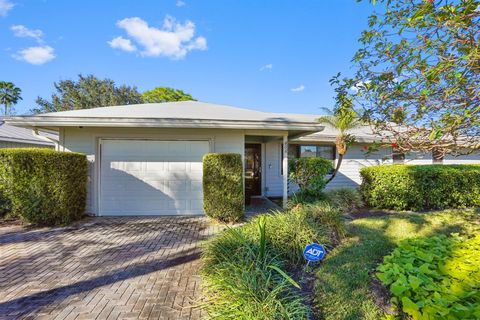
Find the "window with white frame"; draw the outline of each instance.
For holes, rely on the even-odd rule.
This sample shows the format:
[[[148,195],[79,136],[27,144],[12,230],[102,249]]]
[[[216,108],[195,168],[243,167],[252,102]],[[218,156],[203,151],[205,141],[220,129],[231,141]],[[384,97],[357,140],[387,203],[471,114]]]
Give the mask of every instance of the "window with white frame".
[[[334,161],[336,156],[336,151],[335,146],[331,145],[327,145],[295,144],[290,144],[288,147],[288,159],[293,159],[305,157],[320,157]],[[283,155],[283,145],[282,144],[281,151],[281,155]],[[281,165],[281,173],[283,176],[283,169]],[[281,164],[283,156],[279,158]]]

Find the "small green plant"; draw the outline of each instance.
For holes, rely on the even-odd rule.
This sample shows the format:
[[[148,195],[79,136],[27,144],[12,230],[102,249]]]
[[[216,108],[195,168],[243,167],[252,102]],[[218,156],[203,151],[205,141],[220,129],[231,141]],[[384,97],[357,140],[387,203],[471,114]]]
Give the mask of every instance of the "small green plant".
[[[203,254],[204,265],[202,269],[202,277],[204,281],[204,292],[207,298],[205,308],[210,318],[215,319],[253,319],[267,320],[274,319],[307,319],[311,311],[303,302],[301,295],[294,291],[299,286],[284,270],[285,264],[276,251],[269,246],[268,237],[270,226],[265,218],[260,218],[247,224],[250,228],[247,233],[246,227],[236,228],[229,228],[208,243]]]
[[[364,205],[361,195],[358,190],[351,188],[334,188],[336,189],[331,189],[325,192],[325,197],[334,207],[339,208],[342,212],[349,213],[353,212],[363,207]]]
[[[9,215],[18,217],[27,222],[42,225],[52,225],[67,224],[82,217],[85,211],[86,199],[87,169],[88,164],[85,155],[74,153],[53,151],[49,149],[22,148],[17,149],[0,149],[0,211],[7,211]]]
[[[277,253],[289,266],[298,267],[304,263],[303,250],[307,244],[314,242],[323,244],[327,246],[333,246],[338,238],[337,234],[343,234],[344,230],[342,218],[336,219],[342,215],[337,211],[330,207],[325,207],[310,205],[305,205],[286,212],[276,212],[253,219],[251,224],[244,225],[244,232],[254,240],[256,236],[258,220],[264,220],[270,231],[266,233],[265,237],[269,247]],[[330,219],[326,218],[328,214],[333,216]]]
[[[289,165],[290,179],[299,186],[299,190],[296,194],[297,197],[302,197],[302,202],[309,202],[317,200],[321,195],[322,190],[326,187],[326,175],[332,172],[333,168],[332,162],[329,160],[317,157],[308,157],[304,158],[293,159],[289,161]]]
[[[480,319],[480,235],[470,238],[463,238],[454,234],[450,237],[443,235],[425,238],[415,238],[402,241],[392,253],[384,258],[383,264],[378,267],[376,276],[383,283],[388,286],[393,296],[392,301],[396,304],[401,305],[402,310],[414,319]]]
[[[480,165],[383,165],[361,168],[362,183],[360,189],[366,204],[372,207],[397,210],[411,210],[418,211],[457,208],[480,207]]]
[[[244,217],[243,169],[242,160],[240,154],[206,154],[203,159],[203,206],[206,215],[217,220],[224,222],[236,222],[240,220]]]

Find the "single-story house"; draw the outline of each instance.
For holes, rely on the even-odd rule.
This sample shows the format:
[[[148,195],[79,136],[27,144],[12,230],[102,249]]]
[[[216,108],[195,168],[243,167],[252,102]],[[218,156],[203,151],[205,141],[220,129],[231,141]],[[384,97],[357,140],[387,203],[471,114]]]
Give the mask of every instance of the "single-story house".
[[[336,161],[337,157],[334,142],[336,134],[335,130],[317,122],[318,115],[271,113],[194,101],[159,103],[105,107],[28,116],[11,117],[6,121],[10,124],[40,131],[58,131],[57,150],[85,153],[90,163],[87,208],[88,213],[101,216],[120,215],[177,215],[202,214],[202,156],[207,153],[238,153],[243,156],[245,168],[245,189],[248,196],[282,197],[286,200],[288,193],[288,157],[304,157],[319,156]],[[441,159],[426,155],[409,155],[393,154],[389,147],[365,157],[364,147],[374,141],[375,137],[369,127],[363,127],[352,131],[358,141],[346,152],[340,172],[328,187],[357,187],[360,183],[359,169],[366,166],[395,162],[423,164],[435,162],[452,163],[480,163],[479,154],[459,158],[447,157]]]
[[[23,148],[37,147],[55,148],[54,142],[53,142],[44,136],[36,136],[32,130],[13,126],[6,124],[3,118],[0,117],[0,148]],[[55,138],[53,134],[49,134],[49,138]]]

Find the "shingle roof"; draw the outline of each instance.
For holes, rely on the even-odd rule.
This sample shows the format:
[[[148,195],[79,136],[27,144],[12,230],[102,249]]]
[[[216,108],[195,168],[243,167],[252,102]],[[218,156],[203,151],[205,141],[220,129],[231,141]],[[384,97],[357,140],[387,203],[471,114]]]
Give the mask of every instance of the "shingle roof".
[[[53,144],[41,139],[34,136],[31,130],[12,126],[4,123],[3,118],[0,117],[0,141],[4,141],[21,143],[32,144],[45,145],[49,145],[53,146]]]

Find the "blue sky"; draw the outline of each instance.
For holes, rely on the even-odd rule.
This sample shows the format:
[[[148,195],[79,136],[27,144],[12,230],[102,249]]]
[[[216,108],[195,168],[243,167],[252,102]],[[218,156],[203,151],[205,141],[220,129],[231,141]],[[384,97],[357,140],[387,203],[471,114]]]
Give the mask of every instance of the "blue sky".
[[[100,78],[109,77],[119,84],[136,85],[141,92],[159,86],[168,86],[183,89],[199,100],[274,112],[319,113],[321,107],[332,107],[334,94],[328,80],[339,71],[348,73],[361,31],[366,28],[368,16],[375,8],[366,1],[358,3],[354,0],[266,1],[243,0],[203,1],[195,0],[119,1],[0,0],[0,80],[13,82],[23,90],[23,100],[15,107],[18,114],[26,113],[33,107],[36,96],[49,97],[53,89],[53,82],[63,79],[75,79],[78,74],[93,74]]]

